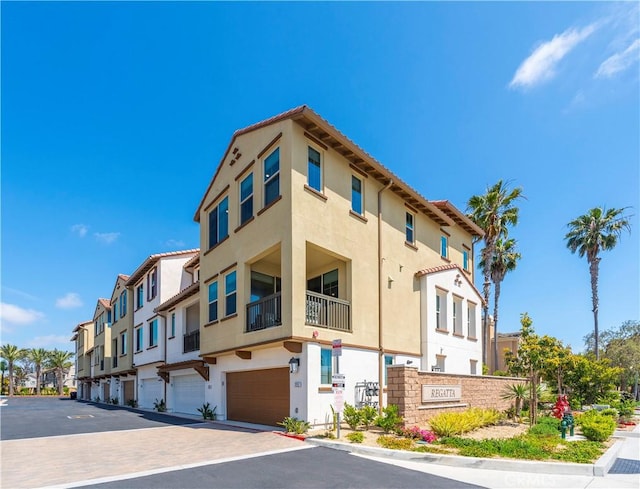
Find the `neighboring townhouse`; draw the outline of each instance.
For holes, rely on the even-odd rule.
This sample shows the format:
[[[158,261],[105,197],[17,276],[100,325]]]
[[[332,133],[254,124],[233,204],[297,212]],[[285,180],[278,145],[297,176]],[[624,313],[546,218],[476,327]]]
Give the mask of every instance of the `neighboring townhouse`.
[[[91,354],[87,353],[93,348],[93,342],[94,338],[93,331],[93,321],[89,321],[78,324],[74,329],[71,341],[75,341],[75,360],[78,395],[78,399],[91,400],[91,386],[92,382],[91,375]]]
[[[110,380],[111,396],[112,400],[117,399],[119,404],[127,405],[135,401],[136,372],[133,366],[133,350],[131,346],[133,335],[133,291],[125,285],[130,276],[119,274],[113,289],[110,302],[111,308],[111,337]]]
[[[343,342],[338,371],[346,376],[345,400],[350,403],[384,403],[387,365],[404,363],[435,371],[476,375],[482,373],[482,336],[479,332],[482,298],[473,284],[473,242],[483,231],[447,201],[428,201],[305,105],[235,132],[193,218],[200,223],[200,355],[210,368],[204,399],[217,407],[218,416],[234,420],[273,424],[291,415],[318,425],[331,419],[332,377],[339,365],[332,357],[332,339]]]
[[[206,382],[209,378],[209,367],[200,357],[200,316],[199,293],[199,253],[184,264],[181,283],[187,285],[179,293],[158,306],[155,311],[161,318],[161,331],[164,331],[166,344],[166,363],[158,368],[158,373],[165,382],[167,411],[198,415],[197,409],[201,407],[205,401]]]
[[[491,319],[489,332],[490,338],[488,369],[491,374],[496,370],[503,371],[503,372],[507,371],[506,356],[507,351],[513,354],[517,354],[518,349],[522,340],[522,334],[520,331],[516,332],[498,333],[497,354],[498,352],[498,362],[496,366],[494,366],[493,345],[495,338],[495,331],[493,326],[493,322]]]
[[[100,298],[97,302],[94,314],[93,323],[93,345],[85,354],[90,356],[90,376],[92,381],[91,390],[91,399],[99,398],[104,401],[108,401],[111,399],[110,384],[110,365],[108,359],[111,355],[111,309],[109,299]]]
[[[159,305],[178,293],[188,285],[188,280],[183,274],[183,267],[186,262],[198,254],[198,249],[156,254],[149,256],[137,269],[123,285],[133,291],[133,337],[131,343],[133,350],[133,367],[137,372],[136,398],[140,408],[153,408],[156,400],[166,400],[166,386],[162,378],[158,376],[158,367],[165,364],[167,343],[164,323],[161,317],[155,310]]]

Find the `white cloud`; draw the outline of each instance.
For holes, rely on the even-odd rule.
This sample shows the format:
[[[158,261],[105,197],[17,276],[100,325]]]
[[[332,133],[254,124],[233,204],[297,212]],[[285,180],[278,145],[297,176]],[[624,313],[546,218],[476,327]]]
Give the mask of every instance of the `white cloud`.
[[[67,336],[63,335],[46,335],[44,336],[38,336],[31,339],[27,342],[27,347],[32,348],[39,348],[52,349],[56,348],[68,351],[72,349],[70,339],[71,335]]]
[[[182,240],[170,239],[165,242],[165,246],[172,248],[181,248],[185,246],[185,242]]]
[[[25,325],[33,323],[45,317],[44,313],[31,309],[25,309],[15,305],[2,302],[0,302],[0,318],[3,324],[5,322],[17,325]]]
[[[510,88],[528,88],[547,81],[555,76],[555,69],[559,62],[572,50],[580,43],[590,36],[596,29],[596,24],[591,24],[580,30],[572,28],[567,30],[561,34],[554,36],[552,40],[545,42],[538,46],[528,58],[524,60],[516,72],[509,85]]]
[[[55,304],[57,308],[64,309],[71,309],[81,307],[83,304],[78,293],[70,292],[65,295],[57,299]]]
[[[72,226],[71,227],[71,231],[76,234],[81,238],[85,237],[87,233],[89,228],[87,225],[81,224],[76,224]]]
[[[97,232],[93,234],[97,241],[108,245],[111,244],[116,241],[119,237],[121,233],[117,232],[101,233],[97,233]]]
[[[611,78],[615,75],[627,69],[640,58],[640,39],[637,39],[623,51],[615,54],[606,59],[599,67],[594,76],[596,78]]]

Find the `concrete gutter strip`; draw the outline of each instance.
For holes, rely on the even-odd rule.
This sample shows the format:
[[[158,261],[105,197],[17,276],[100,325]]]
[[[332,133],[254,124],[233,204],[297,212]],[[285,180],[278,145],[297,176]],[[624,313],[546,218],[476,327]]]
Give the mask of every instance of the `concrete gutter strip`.
[[[530,473],[543,473],[551,475],[604,476],[613,464],[622,445],[622,439],[616,439],[615,443],[593,464],[585,464],[521,460],[467,457],[452,455],[433,454],[372,447],[314,438],[307,438],[306,443],[368,456],[390,458],[400,460],[429,463],[449,466],[493,470],[501,470]]]

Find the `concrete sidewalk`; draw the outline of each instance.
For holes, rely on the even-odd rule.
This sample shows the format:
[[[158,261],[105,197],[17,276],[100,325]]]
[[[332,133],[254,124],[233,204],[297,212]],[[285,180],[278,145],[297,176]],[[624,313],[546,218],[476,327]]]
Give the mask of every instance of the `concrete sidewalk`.
[[[640,465],[640,424],[632,431],[616,431],[617,442],[594,464],[573,464],[557,462],[545,462],[479,458],[417,453],[363,446],[324,440],[308,439],[309,443],[346,451],[373,460],[452,479],[493,489],[526,488],[546,488],[633,489],[640,487],[640,473],[614,474],[609,472],[614,463],[624,461],[638,473]]]

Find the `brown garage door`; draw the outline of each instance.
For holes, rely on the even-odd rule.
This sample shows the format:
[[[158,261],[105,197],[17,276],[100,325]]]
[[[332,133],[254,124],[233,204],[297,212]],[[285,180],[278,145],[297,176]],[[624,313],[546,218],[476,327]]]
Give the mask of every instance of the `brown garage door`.
[[[240,372],[227,373],[226,379],[227,385],[227,391],[228,419],[275,426],[290,414],[289,367]]]

